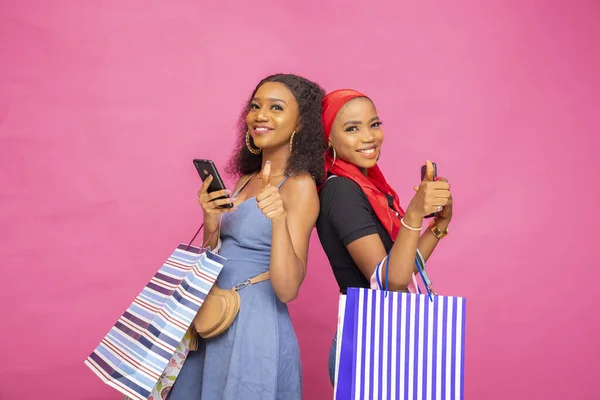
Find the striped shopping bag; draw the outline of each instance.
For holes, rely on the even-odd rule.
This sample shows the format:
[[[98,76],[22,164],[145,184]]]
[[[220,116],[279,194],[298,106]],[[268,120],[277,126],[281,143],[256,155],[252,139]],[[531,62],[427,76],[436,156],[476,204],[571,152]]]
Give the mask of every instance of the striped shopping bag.
[[[85,364],[104,382],[129,398],[139,400],[147,399],[160,380],[167,365],[171,360],[204,300],[217,278],[226,259],[208,250],[181,243],[115,324],[90,356],[85,360]]]
[[[345,299],[340,298],[340,318],[342,329],[338,341],[339,360],[334,398],[338,400],[371,399],[408,399],[412,400],[431,399],[464,399],[464,361],[466,304],[465,298],[415,293],[393,292],[360,288],[349,288]],[[431,283],[426,276],[425,281],[429,292]]]

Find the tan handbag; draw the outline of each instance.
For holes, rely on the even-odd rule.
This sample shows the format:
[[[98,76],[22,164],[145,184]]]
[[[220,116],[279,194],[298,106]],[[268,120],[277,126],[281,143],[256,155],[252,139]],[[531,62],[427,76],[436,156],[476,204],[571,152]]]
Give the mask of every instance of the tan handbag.
[[[205,339],[214,337],[226,331],[231,325],[238,314],[241,303],[241,299],[238,291],[246,287],[269,279],[270,275],[268,271],[235,286],[231,290],[222,289],[215,284],[211,289],[193,321],[193,325],[198,334]]]

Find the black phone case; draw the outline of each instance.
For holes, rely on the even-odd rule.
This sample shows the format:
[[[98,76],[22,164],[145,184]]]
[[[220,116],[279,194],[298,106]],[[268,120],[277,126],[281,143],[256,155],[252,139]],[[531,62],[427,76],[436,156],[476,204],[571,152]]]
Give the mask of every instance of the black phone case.
[[[193,162],[196,169],[203,182],[211,175],[214,177],[208,188],[208,193],[210,193],[226,189],[223,181],[213,161],[212,160],[194,159]],[[234,206],[231,204],[226,204],[219,207],[223,208],[231,208]],[[229,198],[229,194],[224,196],[217,198],[219,199]]]
[[[423,165],[421,168],[421,181],[423,181],[425,177],[426,171],[426,165]],[[437,179],[437,164],[433,162],[432,163],[432,164],[434,168],[434,180]],[[425,216],[425,218],[432,218],[438,215],[438,212]]]

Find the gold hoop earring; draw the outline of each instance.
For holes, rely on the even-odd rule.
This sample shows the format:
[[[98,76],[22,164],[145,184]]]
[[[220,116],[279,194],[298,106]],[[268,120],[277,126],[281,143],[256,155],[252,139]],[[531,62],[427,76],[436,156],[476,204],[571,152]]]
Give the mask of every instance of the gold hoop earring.
[[[261,153],[262,149],[257,147],[255,148],[251,145],[250,140],[250,135],[249,130],[247,130],[246,137],[246,145],[249,151],[253,154],[257,155]]]
[[[333,161],[330,167],[327,172],[330,172],[337,159],[337,155],[336,151],[334,147],[330,145],[329,148],[332,150],[333,154]]]
[[[289,146],[290,152],[291,155],[293,148],[293,139],[296,132],[297,131],[292,131],[294,132],[291,134]]]

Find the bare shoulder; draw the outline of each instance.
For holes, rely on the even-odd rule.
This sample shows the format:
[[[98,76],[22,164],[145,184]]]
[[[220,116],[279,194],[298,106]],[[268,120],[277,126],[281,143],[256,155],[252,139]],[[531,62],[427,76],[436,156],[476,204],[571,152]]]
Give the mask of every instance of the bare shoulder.
[[[320,206],[319,198],[316,184],[312,177],[308,174],[300,174],[289,177],[282,186],[280,191],[282,199],[288,212],[288,216],[293,220],[300,218],[301,223],[306,225],[312,227],[316,221]]]
[[[309,197],[315,196],[318,200],[317,186],[313,178],[308,174],[295,174],[297,175],[290,176],[281,188],[281,192],[282,196],[291,198],[297,200],[303,200]]]
[[[288,178],[281,188],[281,195],[288,210],[297,210],[303,213],[308,211],[311,215],[314,209],[318,213],[320,203],[316,184],[312,177],[308,174],[298,174]]]

